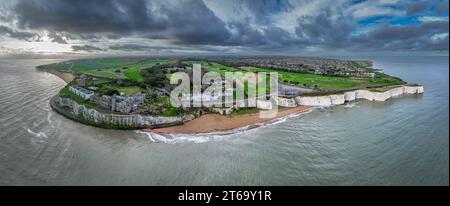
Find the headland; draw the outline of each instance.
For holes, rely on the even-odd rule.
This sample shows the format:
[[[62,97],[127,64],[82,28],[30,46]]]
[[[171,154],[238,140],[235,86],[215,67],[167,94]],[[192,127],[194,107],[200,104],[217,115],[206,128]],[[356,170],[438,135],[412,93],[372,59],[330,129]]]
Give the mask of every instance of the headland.
[[[53,109],[66,117],[85,124],[109,129],[140,129],[160,133],[203,133],[230,130],[242,127],[256,127],[262,123],[272,121],[290,114],[304,112],[311,107],[327,107],[361,99],[372,101],[385,101],[392,97],[407,94],[423,94],[423,86],[415,84],[409,84],[398,78],[385,74],[383,69],[374,69],[371,61],[354,61],[314,58],[281,58],[277,59],[259,58],[209,58],[157,59],[148,59],[126,58],[72,60],[60,63],[38,66],[38,70],[47,71],[63,79],[67,84],[50,102]],[[226,72],[238,72],[246,74],[252,72],[278,73],[277,96],[264,100],[258,100],[253,108],[249,108],[249,98],[244,105],[223,106],[203,106],[199,108],[176,108],[170,102],[171,98],[170,93],[174,88],[169,82],[171,76],[183,72],[192,75],[194,64],[201,65],[205,72],[214,72],[223,77]],[[270,118],[260,118],[258,111],[272,109],[278,107],[278,114]],[[224,98],[228,95],[236,98],[237,93],[234,89],[217,96],[206,96],[207,100]],[[258,91],[266,92],[271,97],[270,88],[257,87]],[[251,87],[246,83],[241,85],[247,90]],[[204,95],[201,100],[205,101]],[[244,93],[247,99],[248,94]]]

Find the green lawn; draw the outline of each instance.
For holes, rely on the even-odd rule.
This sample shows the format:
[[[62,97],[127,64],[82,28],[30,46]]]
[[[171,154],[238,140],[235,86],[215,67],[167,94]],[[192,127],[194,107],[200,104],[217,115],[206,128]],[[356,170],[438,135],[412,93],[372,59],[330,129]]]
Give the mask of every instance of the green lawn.
[[[240,71],[245,74],[247,71],[258,72],[278,72],[280,82],[297,85],[301,87],[321,89],[323,90],[338,91],[396,85],[405,83],[401,79],[384,74],[377,74],[377,78],[345,77],[327,76],[312,74],[300,73],[261,68],[249,67],[244,69],[231,67],[223,65],[213,62],[209,63],[200,61],[195,63],[201,63],[204,70],[217,72],[224,77],[225,72],[233,72]],[[72,71],[78,73],[83,73],[101,78],[116,79],[128,79],[137,82],[144,82],[144,77],[139,73],[142,69],[151,67],[157,64],[166,64],[175,63],[171,60],[148,60],[142,61],[126,59],[93,59],[91,60],[78,60],[70,63],[66,62],[40,66],[44,69],[52,69],[68,71]],[[117,68],[121,70],[121,73],[116,73]],[[256,88],[261,92],[265,88]],[[246,89],[249,86],[245,85]]]
[[[211,65],[210,65],[207,63],[202,63],[202,69],[205,69],[207,71],[213,71],[218,73],[223,76],[225,75],[225,72],[231,72],[240,71],[240,70],[236,68],[230,67],[216,63],[211,63]]]
[[[213,71],[218,73],[223,77],[225,76],[225,72],[236,72],[238,71],[243,73],[241,74],[244,74],[249,71],[223,65],[216,63],[211,63],[211,66],[207,63],[202,63],[202,68],[206,70],[207,71]],[[256,90],[258,95],[262,94],[269,93],[270,85],[269,87],[268,81],[265,88],[263,87],[258,87],[254,88],[253,85],[249,85],[248,82],[244,82],[244,92],[246,95],[248,90],[249,92],[249,89],[254,89]],[[235,98],[237,97],[241,98],[239,95],[238,97],[236,92],[234,92],[234,96]],[[269,77],[266,79],[269,80]]]
[[[128,79],[133,80],[137,82],[141,82],[145,79],[140,73],[141,69],[150,67],[155,65],[158,63],[162,65],[165,64],[175,63],[171,60],[150,60],[142,61],[126,59],[90,59],[88,60],[80,60],[74,61],[70,63],[66,62],[44,65],[40,66],[40,68],[45,69],[53,69],[61,71],[72,71],[79,74],[86,74],[102,78],[117,79]],[[119,73],[116,73],[117,68],[123,72]]]
[[[68,87],[70,86],[66,86],[60,91],[60,95],[66,95],[70,97],[71,99],[80,104],[82,104],[90,108],[92,108],[96,107],[96,104],[94,102],[87,100],[85,100],[81,97],[70,91]]]
[[[115,67],[113,68],[123,67],[127,65],[133,64],[137,63],[137,60],[118,59],[100,59],[95,61],[95,63],[100,67]]]
[[[125,96],[132,96],[141,92],[143,89],[139,87],[118,87],[117,90],[121,93],[123,92]]]
[[[167,109],[166,111],[161,114],[161,115],[166,116],[178,116],[182,113],[181,112],[180,108],[176,108],[172,106],[170,102],[170,98],[167,96],[163,96],[162,98],[162,102],[166,105]]]
[[[170,60],[152,60],[148,61],[142,62],[128,66],[128,69],[124,70],[123,72],[124,76],[128,79],[133,80],[137,82],[141,82],[144,81],[144,77],[140,74],[140,70],[146,68],[148,68],[157,64],[158,63],[162,65],[165,64],[169,64],[174,62]]]
[[[379,78],[346,77],[326,76],[322,75],[310,74],[282,71],[272,69],[254,68],[254,67],[249,69],[250,71],[255,72],[278,72],[279,77],[279,81],[292,84],[296,84],[300,86],[312,88],[324,89],[329,90],[346,90],[371,87],[387,86],[400,84],[405,83],[397,78],[388,75],[384,75]]]
[[[272,69],[268,69],[252,67],[241,69],[225,66],[217,63],[213,63],[210,65],[207,63],[202,63],[202,67],[207,71],[212,71],[217,72],[223,76],[224,76],[225,72],[231,72],[240,71],[244,73],[248,71],[255,72],[264,72],[268,73],[277,71],[279,82],[298,85],[298,86],[303,87],[339,91],[350,90],[355,89],[376,87],[397,85],[405,83],[401,79],[380,73],[377,78],[349,77],[328,76],[312,74],[283,71]],[[269,88],[257,88],[258,94],[262,93]],[[246,82],[245,86],[246,90],[248,86]]]
[[[116,73],[116,70],[118,69],[113,68],[112,69],[108,69],[94,70],[89,70],[81,73],[84,73],[92,76],[104,78],[113,79],[124,79],[125,77],[120,73]]]

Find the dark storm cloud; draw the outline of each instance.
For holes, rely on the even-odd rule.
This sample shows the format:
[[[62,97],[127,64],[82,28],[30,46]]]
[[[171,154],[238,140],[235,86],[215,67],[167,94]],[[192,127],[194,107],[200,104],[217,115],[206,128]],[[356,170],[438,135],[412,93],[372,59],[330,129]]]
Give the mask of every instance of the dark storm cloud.
[[[297,20],[298,24],[295,31],[302,45],[307,46],[319,46],[335,48],[338,47],[344,47],[349,44],[350,36],[352,32],[356,29],[356,25],[350,17],[346,16],[342,13],[334,14],[329,10],[326,10],[315,16],[302,17]],[[333,19],[331,18],[332,14],[333,15],[337,16]]]
[[[175,46],[151,46],[147,45],[131,44],[116,44],[118,45],[113,45],[109,47],[109,50],[120,51],[130,52],[135,51],[174,51],[172,50],[185,51],[196,50],[206,52],[212,52],[223,51],[223,49],[214,48],[214,46],[202,45],[195,45],[183,46],[179,45]]]
[[[236,21],[230,22],[226,25],[235,33],[226,41],[221,45],[234,46],[240,46],[260,48],[264,48],[284,46],[297,42],[296,37],[285,30],[275,25],[262,27],[253,26],[250,19],[247,18],[240,21]]]
[[[55,33],[50,33],[49,35],[48,33],[48,37],[52,40],[50,41],[61,44],[65,44],[69,43],[63,38],[63,35]]]
[[[280,13],[287,12],[294,8],[288,1],[272,0],[244,0],[246,1],[242,1],[242,6],[246,6],[248,9],[255,16],[255,20],[260,23],[269,23],[267,16],[270,16],[274,14]]]
[[[129,51],[136,51],[149,50],[153,49],[152,47],[143,45],[133,44],[122,44],[118,45],[114,45],[109,47],[110,50],[114,50]]]
[[[98,32],[104,32],[125,33],[146,28],[157,29],[161,29],[165,26],[148,17],[146,4],[141,0],[126,1],[100,0],[93,1],[75,0],[21,0],[14,8],[18,21],[19,25],[24,28],[41,29],[52,29],[56,31],[63,31],[78,34]]]
[[[223,21],[216,17],[214,13],[201,1],[191,0],[193,1],[185,1],[186,5],[184,5],[179,9],[175,10],[166,5],[162,6],[161,11],[171,19],[166,21],[166,25],[170,26],[170,32],[175,38],[177,43],[190,44],[220,44],[230,38],[230,32],[226,29],[226,25]]]
[[[301,6],[307,6],[311,2],[292,2],[277,0],[264,0],[232,1],[232,8],[247,8],[242,10],[249,13],[238,15],[239,19],[222,17],[235,13],[225,14],[216,11],[224,8],[217,8],[198,0],[173,1],[121,0],[97,0],[93,1],[77,0],[19,0],[7,11],[13,15],[0,16],[3,19],[9,19],[19,31],[0,25],[0,34],[19,39],[36,39],[36,32],[45,31],[52,42],[67,44],[69,40],[78,40],[82,45],[72,46],[73,51],[107,51],[91,45],[101,45],[110,50],[127,52],[131,51],[196,50],[216,52],[237,50],[281,51],[285,48],[292,50],[301,50],[306,48],[337,49],[357,51],[374,50],[448,50],[448,22],[420,22],[396,26],[374,22],[370,26],[360,24],[351,11],[352,1],[337,1],[332,7],[319,3],[323,8],[313,11],[301,11],[302,15],[291,13],[297,21],[287,21],[290,25],[277,25],[278,21],[271,18],[277,15],[294,11]],[[367,12],[382,10],[396,10],[395,15],[402,14],[397,18],[416,16],[422,12],[430,16],[437,16],[429,12],[445,14],[448,10],[448,1],[431,0],[417,3],[402,2],[399,6],[386,7],[376,1],[357,2],[360,4],[367,3]],[[139,44],[139,42],[124,41],[132,39],[152,39],[145,44]],[[130,44],[114,44],[116,39],[129,38],[119,42],[129,42]],[[151,42],[156,42],[158,46],[147,45]],[[95,42],[101,42],[101,44],[91,44]]]
[[[158,51],[162,50],[179,49],[182,47],[178,46],[154,46],[135,44],[116,44],[118,45],[113,45],[109,47],[110,50],[123,51]]]
[[[87,45],[75,45],[70,47],[73,49],[71,50],[76,51],[84,51],[88,52],[103,51],[103,49],[93,46]]]
[[[234,22],[229,24],[230,28],[236,31],[237,35],[235,35],[227,42],[231,45],[245,45],[250,46],[266,44],[268,43],[264,36],[264,32],[256,28],[252,28],[247,22]]]
[[[224,41],[229,38],[229,32],[225,27],[225,23],[219,19],[206,7],[202,1],[181,1],[177,7],[159,2],[139,0],[128,1],[110,0],[85,1],[83,0],[22,0],[14,8],[17,17],[18,23],[22,28],[37,29],[46,29],[61,32],[67,32],[80,38],[97,38],[98,35],[107,35],[111,38],[118,38],[133,35],[152,38],[156,37],[163,38],[169,38],[173,40],[177,43],[186,44],[211,44]]]
[[[30,41],[34,39],[38,40],[39,38],[39,36],[38,35],[34,33],[28,32],[17,31],[5,26],[1,26],[0,24],[0,35],[6,35],[12,38],[13,38],[21,40],[25,40]]]
[[[353,38],[354,42],[367,49],[379,50],[449,50],[448,39],[449,24],[445,21],[436,21],[434,22],[426,22],[419,25],[397,26],[391,26],[387,25],[383,27],[359,36]],[[439,37],[439,34],[444,34],[447,33],[447,37]]]

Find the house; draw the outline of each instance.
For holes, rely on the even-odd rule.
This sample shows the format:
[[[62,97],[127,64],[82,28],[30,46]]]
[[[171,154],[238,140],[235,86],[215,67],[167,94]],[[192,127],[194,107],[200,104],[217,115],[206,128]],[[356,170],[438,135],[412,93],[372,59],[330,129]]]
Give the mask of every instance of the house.
[[[70,91],[81,97],[85,100],[87,100],[91,98],[94,94],[94,92],[83,88],[78,86],[69,86],[69,91]]]

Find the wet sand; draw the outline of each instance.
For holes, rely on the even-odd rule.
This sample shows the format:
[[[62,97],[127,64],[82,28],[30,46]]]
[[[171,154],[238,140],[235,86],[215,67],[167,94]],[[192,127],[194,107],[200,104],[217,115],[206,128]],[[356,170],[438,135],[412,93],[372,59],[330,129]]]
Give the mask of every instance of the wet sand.
[[[272,118],[260,118],[258,113],[247,114],[241,115],[230,115],[226,116],[217,114],[207,114],[193,120],[187,122],[182,125],[161,128],[151,129],[144,129],[143,131],[149,132],[162,133],[182,133],[186,134],[205,133],[230,130],[246,126],[251,126],[257,127],[259,123],[269,122],[274,120],[291,114],[303,112],[307,111],[311,107],[305,106],[298,106],[294,108],[287,108],[279,109],[277,115]]]
[[[74,74],[73,74],[69,72],[62,72],[54,70],[49,70],[46,72],[48,72],[56,76],[57,76],[63,80],[67,83],[71,82],[75,77]]]

